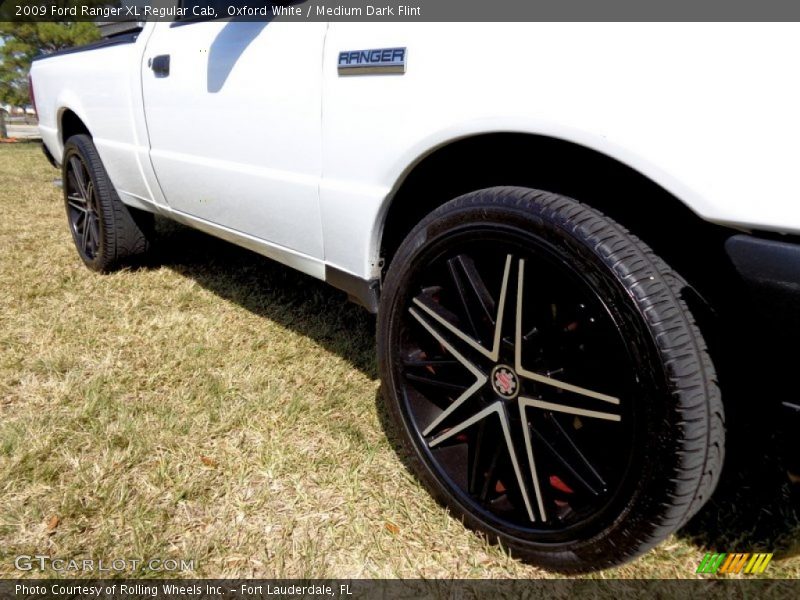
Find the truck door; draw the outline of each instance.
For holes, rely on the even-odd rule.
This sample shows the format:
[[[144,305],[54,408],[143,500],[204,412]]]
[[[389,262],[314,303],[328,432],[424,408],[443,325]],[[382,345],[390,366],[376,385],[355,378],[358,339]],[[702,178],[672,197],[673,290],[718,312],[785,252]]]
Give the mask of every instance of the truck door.
[[[321,72],[326,23],[244,22],[219,21],[158,23],[147,43],[142,66],[143,101],[150,144],[150,158],[160,186],[171,209],[211,224],[317,259],[323,258],[318,189],[321,172]]]

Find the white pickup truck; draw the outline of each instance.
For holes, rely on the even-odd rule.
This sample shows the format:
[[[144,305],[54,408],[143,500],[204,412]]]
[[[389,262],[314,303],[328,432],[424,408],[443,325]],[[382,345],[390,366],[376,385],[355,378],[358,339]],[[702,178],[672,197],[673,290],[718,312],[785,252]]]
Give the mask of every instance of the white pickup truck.
[[[96,272],[116,269],[149,248],[155,215],[167,217],[253,250],[337,286],[377,315],[377,349],[383,396],[415,474],[452,513],[523,560],[562,572],[587,571],[617,565],[651,548],[687,522],[711,496],[723,465],[726,409],[733,416],[740,397],[746,416],[800,412],[794,388],[781,380],[795,361],[785,354],[766,360],[768,335],[797,330],[800,289],[800,78],[795,76],[800,37],[797,25],[292,23],[288,22],[179,21],[158,23],[34,61],[31,76],[46,154],[61,170],[68,223],[81,260]]]

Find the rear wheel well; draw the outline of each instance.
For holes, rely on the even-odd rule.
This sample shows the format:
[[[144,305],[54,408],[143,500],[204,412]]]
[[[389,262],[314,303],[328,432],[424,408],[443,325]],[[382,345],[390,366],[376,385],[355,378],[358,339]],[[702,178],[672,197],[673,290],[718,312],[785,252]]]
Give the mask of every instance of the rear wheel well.
[[[451,199],[473,190],[502,185],[522,186],[539,189],[572,197],[608,215],[639,237],[681,274],[705,297],[728,287],[733,272],[724,250],[724,240],[732,234],[732,230],[706,222],[695,214],[678,199],[647,177],[618,161],[588,148],[566,141],[536,135],[503,133],[479,135],[454,142],[436,150],[419,162],[406,177],[393,198],[385,219],[381,242],[381,255],[387,267],[403,239],[424,216]]]
[[[60,121],[61,138],[62,144],[65,144],[68,139],[74,135],[83,134],[89,135],[91,138],[91,134],[86,126],[77,114],[69,109],[65,109],[62,113]]]

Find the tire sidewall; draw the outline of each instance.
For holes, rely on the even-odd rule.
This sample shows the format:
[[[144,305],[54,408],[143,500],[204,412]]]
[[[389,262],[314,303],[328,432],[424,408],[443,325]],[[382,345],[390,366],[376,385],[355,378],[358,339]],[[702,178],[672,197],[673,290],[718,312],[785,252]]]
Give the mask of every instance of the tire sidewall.
[[[112,232],[114,232],[113,211],[109,205],[110,200],[109,195],[110,183],[104,169],[97,156],[96,150],[92,141],[88,136],[81,134],[70,137],[65,144],[62,165],[62,177],[66,212],[73,241],[80,257],[86,266],[95,271],[104,271],[114,259],[114,241]],[[97,252],[93,258],[88,257],[83,250],[69,221],[70,217],[68,201],[67,172],[69,161],[72,156],[77,157],[82,163],[93,185],[95,205],[98,217],[99,238]]]
[[[648,548],[646,541],[663,516],[662,500],[669,489],[669,478],[678,468],[676,457],[680,435],[680,424],[674,404],[675,397],[650,328],[639,303],[600,251],[584,242],[582,233],[569,222],[552,216],[538,202],[520,203],[517,199],[484,201],[479,192],[455,200],[435,211],[419,224],[400,247],[387,273],[378,316],[378,354],[383,393],[394,422],[402,428],[404,446],[413,458],[414,471],[437,499],[451,508],[468,526],[486,532],[490,538],[543,565],[566,571],[583,571],[598,565],[619,562],[615,549],[635,545],[640,553]],[[625,491],[630,495],[615,505],[615,516],[602,531],[591,537],[566,543],[541,543],[517,536],[482,519],[460,500],[435,473],[428,459],[414,441],[416,434],[405,411],[396,371],[392,363],[392,340],[396,339],[400,317],[409,293],[408,286],[427,249],[447,236],[471,229],[480,230],[482,224],[498,224],[526,233],[539,242],[550,245],[580,261],[591,271],[602,276],[602,281],[622,304],[622,309],[644,335],[637,341],[638,351],[647,353],[651,363],[659,367],[644,374],[645,384],[662,401],[656,402],[651,396],[638,410],[642,423],[638,424],[636,448],[643,453],[636,461],[636,484],[632,486],[631,475]],[[649,442],[641,437],[646,430],[650,438]]]

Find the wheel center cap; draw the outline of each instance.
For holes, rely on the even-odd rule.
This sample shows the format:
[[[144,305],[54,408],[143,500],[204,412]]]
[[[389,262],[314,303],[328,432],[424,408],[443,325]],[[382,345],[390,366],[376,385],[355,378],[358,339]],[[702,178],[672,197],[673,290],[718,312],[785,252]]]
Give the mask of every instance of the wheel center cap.
[[[519,381],[517,376],[513,369],[507,365],[501,364],[494,367],[491,373],[491,383],[494,390],[499,396],[505,399],[513,399],[519,394]]]

